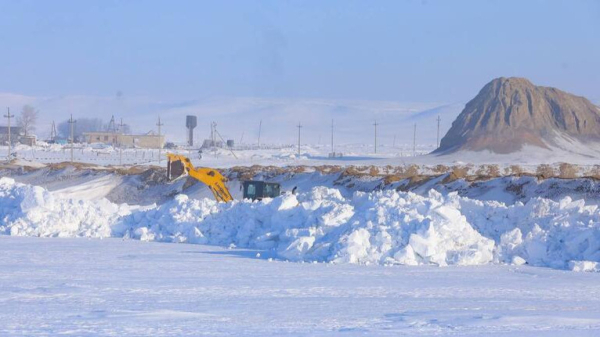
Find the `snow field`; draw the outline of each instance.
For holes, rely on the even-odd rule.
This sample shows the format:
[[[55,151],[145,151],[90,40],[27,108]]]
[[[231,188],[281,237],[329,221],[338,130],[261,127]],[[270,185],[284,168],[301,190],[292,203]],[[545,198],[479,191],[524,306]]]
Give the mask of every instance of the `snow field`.
[[[598,271],[600,258],[600,210],[595,206],[585,205],[584,200],[574,201],[567,197],[558,202],[540,198],[508,206],[500,202],[471,200],[452,193],[445,196],[432,190],[427,197],[397,191],[357,192],[350,198],[344,198],[337,189],[316,186],[309,192],[256,202],[242,201],[219,203],[209,199],[191,199],[183,194],[160,206],[140,207],[113,204],[106,200],[94,202],[61,198],[40,187],[17,183],[9,178],[0,178],[0,233],[11,235],[53,237],[122,237],[148,241],[181,242],[271,250],[281,259],[296,261],[391,265],[480,265],[492,263],[522,264],[580,271]]]
[[[89,240],[77,238],[0,237],[0,336],[268,336],[529,336],[533,337],[580,336],[598,336],[600,332],[600,274],[568,272],[546,268],[496,265],[439,268],[426,266],[394,268],[371,265],[295,263],[266,260],[271,254],[244,249],[229,249],[216,246],[149,243],[119,239]]]

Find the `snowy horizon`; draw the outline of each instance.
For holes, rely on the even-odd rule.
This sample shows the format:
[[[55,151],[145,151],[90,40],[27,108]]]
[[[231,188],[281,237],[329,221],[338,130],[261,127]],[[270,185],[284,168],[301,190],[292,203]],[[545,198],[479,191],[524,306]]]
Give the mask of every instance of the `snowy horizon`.
[[[435,145],[437,136],[437,119],[440,115],[440,138],[444,135],[464,105],[456,102],[407,102],[305,98],[237,97],[219,96],[196,99],[175,99],[165,100],[149,96],[88,96],[84,95],[62,96],[30,96],[8,93],[0,93],[0,106],[11,107],[11,113],[17,116],[24,105],[30,105],[39,111],[36,133],[41,141],[49,136],[52,122],[59,123],[67,120],[72,113],[74,119],[83,118],[100,118],[107,124],[113,115],[116,121],[129,125],[134,133],[156,132],[158,116],[164,124],[161,132],[167,136],[167,141],[185,143],[185,115],[194,115],[198,117],[198,126],[195,130],[195,139],[200,142],[209,136],[211,121],[216,122],[218,130],[225,138],[244,143],[256,143],[258,139],[259,125],[262,119],[261,143],[284,144],[297,144],[297,122],[302,124],[302,144],[330,145],[331,137],[331,121],[334,120],[334,142],[340,144],[372,144],[374,137],[374,121],[378,123],[378,143],[390,146],[394,144],[413,144],[413,124],[417,123],[417,143]]]

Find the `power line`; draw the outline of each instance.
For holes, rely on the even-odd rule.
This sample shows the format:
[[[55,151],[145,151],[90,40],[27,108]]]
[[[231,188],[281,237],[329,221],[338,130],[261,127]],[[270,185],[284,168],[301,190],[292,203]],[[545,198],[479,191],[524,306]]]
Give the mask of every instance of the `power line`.
[[[10,109],[11,108],[7,107],[7,114],[3,116],[8,119],[8,159],[10,159],[11,153],[11,131],[10,120],[15,116],[10,114]]]

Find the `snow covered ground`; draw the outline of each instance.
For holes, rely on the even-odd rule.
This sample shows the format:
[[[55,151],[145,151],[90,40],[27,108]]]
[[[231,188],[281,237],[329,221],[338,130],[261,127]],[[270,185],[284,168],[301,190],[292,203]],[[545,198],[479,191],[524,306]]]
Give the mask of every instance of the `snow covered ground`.
[[[73,151],[73,162],[84,163],[102,166],[152,165],[164,165],[167,152],[179,153],[187,156],[193,161],[195,165],[222,168],[245,165],[272,165],[276,166],[303,165],[389,165],[393,162],[397,165],[414,161],[416,157],[412,154],[423,155],[434,150],[434,146],[429,144],[419,144],[414,153],[412,144],[385,145],[377,147],[379,152],[375,153],[373,145],[365,144],[350,144],[338,145],[335,150],[338,155],[343,155],[333,158],[328,157],[331,150],[330,145],[302,145],[299,156],[297,146],[280,144],[276,145],[244,145],[236,147],[232,150],[226,149],[204,150],[200,158],[197,149],[175,149],[171,150],[163,149],[160,157],[158,149],[126,149],[120,150],[111,146],[101,147],[96,145],[76,144]],[[71,161],[71,153],[69,145],[54,145],[29,147],[31,146],[20,145],[12,149],[18,159],[34,163],[55,163]],[[6,146],[0,146],[0,157],[6,156],[8,150]]]
[[[428,267],[397,266],[393,267],[296,263],[269,261],[265,252],[198,245],[152,243],[115,239],[51,239],[0,236],[0,335],[39,336],[61,335],[92,336],[279,336],[283,335],[306,336],[457,336],[597,336],[600,332],[600,274],[567,272],[526,266]]]
[[[173,198],[185,180],[171,184],[150,186],[138,176],[115,174],[104,168],[78,170],[69,166],[59,169],[16,169],[27,184],[19,184],[8,178],[0,178],[0,235],[0,273],[0,335],[249,335],[256,336],[279,335],[385,335],[597,336],[600,332],[600,215],[596,182],[592,179],[538,180],[534,177],[507,177],[472,184],[457,180],[429,192],[444,175],[416,188],[419,194],[396,191],[398,181],[377,192],[378,178],[349,177],[347,183],[338,182],[339,174],[324,174],[309,166],[306,172],[273,176],[287,191],[298,184],[300,193],[257,203],[241,201],[220,205],[211,200],[205,187],[194,186]],[[279,166],[329,164],[382,166],[433,157],[403,157],[393,150],[369,155],[367,146],[346,147],[345,158],[326,158],[327,147],[303,147],[303,156],[296,157],[294,147],[238,151],[244,155],[236,159],[226,151],[206,154],[196,165],[227,167],[259,163]],[[104,149],[106,157],[91,148],[80,149],[82,158],[120,158],[114,149]],[[129,151],[122,158],[151,158],[158,153]],[[69,151],[51,150],[48,162],[62,161]],[[120,200],[136,201],[128,205],[106,200],[107,196]],[[230,188],[239,197],[238,181],[230,181]],[[106,166],[112,162],[100,159],[89,163]],[[11,165],[26,166],[24,157]],[[160,205],[147,205],[162,196]],[[30,166],[39,167],[39,157]]]
[[[358,166],[400,166],[413,164],[430,166],[443,165],[449,166],[458,165],[472,165],[493,164],[502,167],[507,167],[511,165],[532,166],[543,164],[567,163],[588,166],[597,165],[600,161],[600,146],[592,144],[583,144],[574,141],[570,143],[563,139],[563,147],[573,149],[569,151],[559,148],[545,149],[526,145],[522,151],[509,154],[497,154],[484,151],[480,152],[464,151],[446,155],[429,154],[436,149],[434,143],[417,143],[413,152],[413,143],[379,143],[376,153],[373,144],[359,143],[336,144],[334,150],[336,157],[330,157],[331,149],[330,144],[302,144],[299,152],[296,144],[264,144],[259,147],[255,144],[243,144],[232,148],[204,149],[200,156],[197,149],[187,149],[183,147],[171,150],[163,149],[160,155],[158,149],[120,149],[98,144],[76,144],[73,150],[73,161],[100,166],[165,165],[167,151],[188,156],[196,166],[227,168],[238,166],[266,165],[277,166],[296,166],[300,165],[313,166],[321,165]],[[18,145],[10,150],[25,166],[37,167],[43,164],[66,162],[71,161],[71,148],[67,145],[41,143],[37,146]],[[7,159],[8,148],[0,145],[0,159]]]
[[[105,199],[93,200],[69,199],[40,187],[17,183],[9,178],[0,178],[0,233],[14,236],[120,238],[179,243],[209,244],[227,247],[267,249],[278,259],[291,261],[389,265],[448,265],[525,264],[577,271],[600,271],[600,210],[597,205],[586,205],[584,200],[576,200],[566,197],[559,201],[537,198],[509,205],[494,201],[480,201],[461,197],[454,193],[443,195],[433,190],[426,196],[392,190],[373,192],[360,192],[344,197],[339,190],[320,186],[296,195],[289,194],[255,203],[249,200],[220,203],[210,199],[193,199],[181,194],[159,206],[153,205],[143,207],[112,203]]]

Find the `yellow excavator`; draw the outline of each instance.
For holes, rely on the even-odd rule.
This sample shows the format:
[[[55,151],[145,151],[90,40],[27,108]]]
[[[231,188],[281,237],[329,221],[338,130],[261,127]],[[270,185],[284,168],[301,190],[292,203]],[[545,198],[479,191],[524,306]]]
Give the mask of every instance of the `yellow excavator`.
[[[174,180],[185,175],[188,175],[202,182],[208,186],[217,201],[222,202],[231,202],[233,198],[226,185],[227,179],[215,169],[202,167],[198,168],[194,167],[189,158],[182,155],[167,153],[168,162],[167,171],[167,179]],[[272,198],[280,195],[280,184],[268,182],[248,180],[242,182],[243,194],[244,199],[261,200],[264,198]]]

